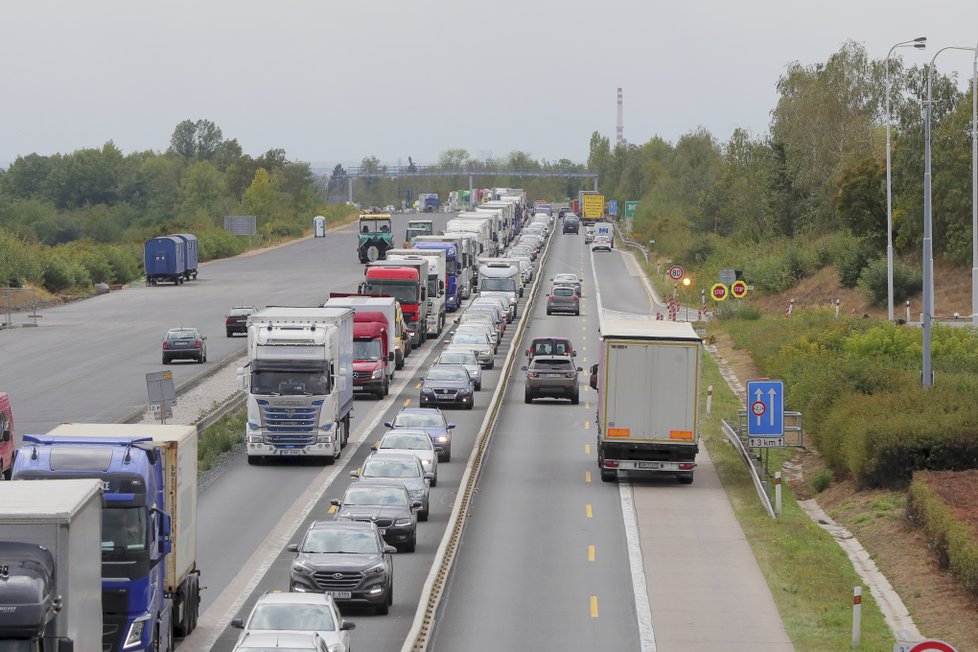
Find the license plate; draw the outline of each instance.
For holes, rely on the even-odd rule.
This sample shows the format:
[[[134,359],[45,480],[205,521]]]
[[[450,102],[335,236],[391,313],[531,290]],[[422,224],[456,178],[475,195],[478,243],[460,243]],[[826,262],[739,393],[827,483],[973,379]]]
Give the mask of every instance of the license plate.
[[[174,346],[178,348],[184,348],[188,346],[188,343],[184,342],[179,342],[179,341],[174,343]]]
[[[352,596],[351,592],[347,591],[327,591],[326,594],[335,598],[344,599],[350,599]]]
[[[545,374],[542,374],[543,377],[553,378],[557,378],[562,377],[562,374],[556,373],[549,373]]]
[[[280,449],[276,450],[276,454],[281,455],[304,455],[306,450],[300,449]]]
[[[647,469],[651,470],[654,469],[659,469],[662,467],[661,463],[651,462],[638,462],[635,466],[639,469]]]

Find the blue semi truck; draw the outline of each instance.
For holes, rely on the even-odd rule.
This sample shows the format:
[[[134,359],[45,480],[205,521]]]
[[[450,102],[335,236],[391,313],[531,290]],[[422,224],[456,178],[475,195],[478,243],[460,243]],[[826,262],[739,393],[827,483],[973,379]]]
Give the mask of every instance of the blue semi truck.
[[[461,264],[459,260],[457,247],[454,243],[437,241],[414,240],[411,245],[413,249],[430,250],[441,250],[446,252],[446,279],[445,296],[446,310],[450,312],[457,311],[460,305],[459,288],[459,277]]]
[[[193,425],[63,424],[45,435],[25,435],[14,464],[13,481],[95,478],[102,482],[103,498],[101,540],[102,596],[102,650],[109,652],[136,652],[172,649],[174,638],[187,636],[196,627],[200,600],[200,574],[196,564],[197,432]]]
[[[198,240],[193,234],[174,234],[149,239],[144,244],[144,270],[148,285],[156,285],[160,283],[173,283],[178,285],[191,278],[196,279],[198,272]]]

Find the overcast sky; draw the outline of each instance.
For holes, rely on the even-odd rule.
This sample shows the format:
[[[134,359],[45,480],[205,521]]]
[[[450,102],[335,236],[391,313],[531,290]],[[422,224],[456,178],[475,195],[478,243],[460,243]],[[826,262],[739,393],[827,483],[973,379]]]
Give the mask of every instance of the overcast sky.
[[[874,58],[883,58],[893,43],[925,34],[930,39],[927,51],[902,50],[906,64],[927,62],[939,46],[978,44],[978,1],[780,0],[561,0],[413,0],[0,0],[0,162],[30,153],[51,154],[113,142],[124,151],[166,149],[175,124],[185,119],[209,119],[256,157],[271,148],[285,148],[288,158],[322,164],[355,162],[370,154],[386,162],[433,163],[441,151],[461,146],[475,157],[502,157],[516,149],[538,158],[586,160],[589,137],[594,129],[615,140],[617,86],[623,87],[625,139],[638,144],[657,134],[670,141],[701,125],[724,141],[736,126],[764,134],[777,98],[775,84],[790,62],[823,63],[847,38],[863,43]],[[954,51],[942,53],[936,64],[942,72],[958,71],[962,88],[971,74],[972,54]]]

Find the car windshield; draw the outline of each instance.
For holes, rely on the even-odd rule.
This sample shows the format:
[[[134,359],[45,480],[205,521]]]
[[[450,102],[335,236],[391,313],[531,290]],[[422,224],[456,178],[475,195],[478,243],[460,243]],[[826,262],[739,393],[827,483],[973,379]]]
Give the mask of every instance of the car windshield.
[[[294,371],[262,370],[252,371],[251,380],[251,393],[259,395],[293,395],[308,396],[329,394],[329,378],[321,370],[300,370]]]
[[[102,539],[101,546],[103,550],[123,549],[128,550],[146,550],[147,545],[146,508],[136,507],[107,507],[102,510]]]
[[[191,340],[196,339],[197,335],[196,331],[192,330],[172,330],[167,333],[167,340]]]
[[[534,355],[569,355],[571,352],[571,347],[564,341],[551,340],[534,342],[531,348]]]
[[[342,502],[346,505],[376,505],[407,506],[407,496],[404,490],[399,487],[354,487],[348,489]]]
[[[482,278],[480,281],[480,291],[493,291],[516,292],[516,281],[511,278]]]
[[[353,347],[353,359],[359,361],[376,361],[381,359],[381,344],[379,340],[354,340]]]
[[[397,414],[393,423],[394,427],[416,427],[439,428],[443,428],[447,425],[443,416],[438,413],[428,413],[409,412]]]
[[[460,352],[446,352],[442,354],[438,360],[438,363],[447,364],[478,364],[474,354],[470,352]]]
[[[578,277],[574,274],[566,274],[562,273],[560,274],[556,274],[554,278],[554,282],[563,282],[575,284],[579,281]]]
[[[382,449],[432,450],[431,439],[425,434],[416,435],[388,434],[381,440],[380,447]]]
[[[426,380],[440,380],[467,381],[469,377],[466,371],[459,367],[441,366],[432,366],[425,377]]]
[[[535,359],[532,366],[534,371],[574,371],[572,363],[566,360]]]
[[[373,459],[366,462],[363,467],[362,474],[365,477],[387,477],[406,478],[417,477],[421,474],[417,462],[405,460],[379,459]]]
[[[336,631],[336,625],[331,611],[327,605],[284,603],[259,603],[255,608],[247,625],[248,630],[293,630],[316,631]]]
[[[232,308],[229,314],[232,316],[243,316],[252,314],[256,311],[252,308]]]
[[[452,343],[471,344],[488,344],[487,336],[482,336],[472,333],[463,333],[454,335]]]
[[[305,553],[379,553],[380,549],[376,534],[371,529],[356,530],[325,528],[315,528],[308,531],[300,550]]]

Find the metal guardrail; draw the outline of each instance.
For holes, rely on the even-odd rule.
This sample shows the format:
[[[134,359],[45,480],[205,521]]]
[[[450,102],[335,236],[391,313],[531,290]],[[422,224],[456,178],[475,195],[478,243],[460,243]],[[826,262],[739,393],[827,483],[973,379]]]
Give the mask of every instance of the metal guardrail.
[[[213,410],[208,413],[197,418],[191,425],[195,425],[199,437],[203,435],[207,429],[214,425],[218,420],[246,404],[247,393],[239,391],[220,404]]]
[[[645,246],[631,239],[625,235],[625,232],[620,229],[617,222],[613,222],[613,227],[619,239],[623,245],[634,248],[640,251],[645,259],[646,265],[649,262],[648,251]]]
[[[500,382],[493,394],[491,405],[481,425],[475,444],[475,451],[461,478],[458,492],[449,521],[449,525],[436,552],[430,572],[423,587],[414,621],[402,648],[402,652],[423,652],[427,650],[434,621],[448,577],[453,565],[471,501],[475,491],[483,460],[492,437],[495,424],[518,352],[518,345],[529,323],[529,317],[534,306],[553,238],[553,231],[540,261],[534,282],[500,374]]]
[[[737,451],[747,467],[749,471],[757,493],[765,510],[771,518],[776,518],[774,510],[769,497],[752,459],[740,438],[738,433],[729,423],[726,419],[721,419],[721,428],[723,433]]]

